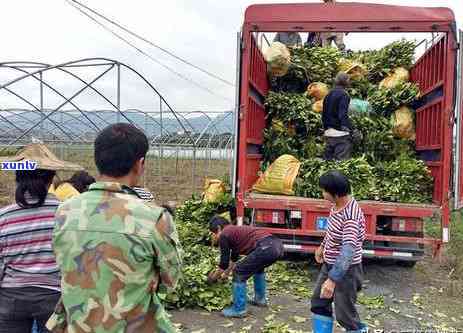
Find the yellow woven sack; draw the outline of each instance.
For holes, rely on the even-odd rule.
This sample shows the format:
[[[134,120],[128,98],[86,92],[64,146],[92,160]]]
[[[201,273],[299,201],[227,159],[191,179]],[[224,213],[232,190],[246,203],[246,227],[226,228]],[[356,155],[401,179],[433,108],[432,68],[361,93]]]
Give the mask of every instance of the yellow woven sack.
[[[301,163],[294,157],[291,155],[285,154],[276,159],[259,178],[252,189],[257,192],[275,194],[294,195],[293,186],[296,178],[298,174]]]
[[[353,80],[360,80],[366,77],[367,71],[364,65],[358,62],[343,58],[341,58],[338,63],[338,70],[345,73],[349,75],[349,77]]]
[[[216,179],[210,179],[206,178],[204,187],[203,200],[206,202],[216,202],[226,191],[224,183],[220,180]]]
[[[316,102],[312,105],[312,110],[317,113],[321,113],[323,110],[323,100],[320,100]]]
[[[318,101],[323,99],[329,92],[329,88],[326,84],[319,82],[315,82],[310,84],[307,88],[307,94],[312,97],[313,97]]]
[[[265,53],[265,58],[272,76],[279,77],[286,75],[288,71],[290,64],[291,60],[291,56],[289,51],[287,47],[283,44],[279,42],[273,42],[270,46]]]
[[[70,183],[64,183],[62,184],[56,188],[55,188],[53,184],[49,187],[48,193],[54,194],[57,198],[60,201],[64,201],[80,194],[80,192],[75,189]]]
[[[393,127],[392,130],[394,135],[399,138],[411,140],[415,140],[416,135],[415,130],[413,112],[407,107],[403,106],[397,110],[392,114],[391,119]]]
[[[338,70],[345,73],[352,65],[353,61],[345,58],[340,58],[338,62]]]
[[[386,88],[388,89],[393,88],[397,85],[402,82],[408,82],[410,77],[409,71],[406,69],[402,67],[398,67],[393,70],[390,75],[389,75],[384,79],[380,82],[379,87],[382,88]]]
[[[347,74],[349,75],[352,80],[360,80],[364,79],[367,73],[367,72],[363,65],[359,64],[355,64],[347,70]]]

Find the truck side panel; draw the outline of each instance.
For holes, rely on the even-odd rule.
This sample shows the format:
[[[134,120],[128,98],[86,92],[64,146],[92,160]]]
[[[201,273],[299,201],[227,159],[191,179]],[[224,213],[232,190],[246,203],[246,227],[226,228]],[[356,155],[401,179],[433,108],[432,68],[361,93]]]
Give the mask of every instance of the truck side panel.
[[[249,38],[244,38],[244,46],[242,56],[243,61],[242,65],[241,88],[241,106],[239,114],[238,172],[237,193],[238,198],[242,197],[245,191],[251,188],[257,179],[260,166],[261,156],[259,153],[259,147],[263,142],[263,136],[262,132],[265,127],[265,119],[264,98],[267,93],[269,88],[267,76],[267,66],[263,55],[256,42],[254,35]],[[238,216],[243,216],[244,212],[244,206],[237,204]]]

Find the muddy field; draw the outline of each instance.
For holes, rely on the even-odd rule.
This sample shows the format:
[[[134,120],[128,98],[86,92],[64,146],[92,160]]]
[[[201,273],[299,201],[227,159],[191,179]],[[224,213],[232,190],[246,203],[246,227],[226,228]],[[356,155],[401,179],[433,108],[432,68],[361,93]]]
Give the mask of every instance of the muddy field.
[[[418,332],[422,331],[431,332],[463,332],[463,285],[452,277],[453,272],[440,265],[429,258],[412,268],[405,268],[392,261],[384,261],[370,260],[364,264],[365,276],[363,291],[359,298],[358,306],[362,319],[369,324],[370,332]],[[298,297],[297,293],[272,290],[270,298],[270,307],[266,309],[249,306],[250,313],[247,318],[230,320],[223,317],[217,312],[210,313],[206,311],[196,310],[171,311],[173,321],[184,332],[204,333],[209,332],[277,332],[311,332],[310,315],[308,297]],[[310,262],[304,265],[308,278],[308,289],[312,291],[319,267]],[[334,332],[344,332],[338,326]]]

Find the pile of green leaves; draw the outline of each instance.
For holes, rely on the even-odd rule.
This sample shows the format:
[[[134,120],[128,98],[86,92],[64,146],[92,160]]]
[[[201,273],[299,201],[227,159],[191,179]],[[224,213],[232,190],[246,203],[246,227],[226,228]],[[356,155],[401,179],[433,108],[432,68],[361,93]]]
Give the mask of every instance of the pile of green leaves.
[[[394,136],[392,130],[392,122],[387,118],[376,114],[372,114],[367,116],[359,115],[351,116],[351,120],[353,124],[354,128],[358,129],[363,135],[363,139],[361,143],[354,146],[354,156],[360,156],[364,155],[369,163],[373,165],[380,161],[390,161],[396,159],[397,156],[404,155],[414,158],[416,154],[413,146],[414,142],[413,141],[401,139]]]
[[[174,293],[167,295],[164,302],[170,307],[178,308],[187,307],[200,307],[209,311],[218,310],[229,304],[231,297],[231,289],[228,283],[207,284],[207,274],[217,267],[219,255],[218,249],[212,248],[208,230],[208,222],[213,215],[227,211],[233,203],[233,198],[228,194],[226,194],[215,203],[208,203],[195,199],[188,200],[180,207],[175,211],[175,219],[180,240],[184,250],[183,275]]]
[[[420,94],[419,88],[416,84],[409,82],[402,82],[392,88],[379,88],[369,95],[368,99],[375,113],[380,114],[385,116],[389,116],[390,114],[401,106],[410,104],[418,98]]]
[[[175,308],[189,307],[190,308],[199,307],[209,311],[220,310],[231,303],[231,285],[228,281],[211,284],[207,284],[207,274],[218,266],[219,258],[219,251],[211,246],[208,229],[208,222],[213,215],[227,211],[233,203],[232,197],[227,193],[215,203],[207,203],[195,198],[185,201],[183,205],[177,208],[175,215],[175,219],[180,240],[183,246],[184,252],[183,275],[175,292],[164,297],[164,301],[168,307]],[[307,264],[278,262],[270,267],[267,271],[268,288],[270,293],[290,292],[302,299],[307,299],[311,292],[307,287],[310,279],[307,273]],[[248,282],[252,284],[252,279]]]
[[[371,93],[376,89],[376,86],[367,79],[364,79],[360,80],[352,80],[350,86],[347,90],[348,93],[351,98],[352,99],[356,98],[359,99],[366,100]]]
[[[336,48],[324,48],[320,47],[312,48],[305,47],[299,48],[291,49],[291,64],[287,74],[282,78],[285,80],[292,81],[296,80],[309,83],[312,82],[324,82],[328,84],[331,84],[337,72],[338,62],[341,56],[340,51]]]
[[[356,52],[350,52],[347,57],[362,63],[366,66],[368,73],[368,80],[373,83],[377,84],[389,74],[394,68],[401,67],[408,69],[412,67],[414,59],[414,54],[416,46],[416,42],[403,39],[398,41],[393,42],[381,49]]]
[[[365,157],[355,158],[343,161],[327,161],[318,158],[312,159],[308,159],[302,162],[298,178],[296,180],[295,191],[298,196],[314,198],[322,198],[321,190],[318,185],[318,181],[321,175],[330,170],[338,170],[345,174],[351,182],[353,195],[360,200],[379,200],[395,202],[412,203],[424,203],[432,201],[433,180],[428,169],[423,161],[417,159],[406,154],[396,156],[396,159],[378,162],[372,166],[368,163]]]
[[[307,272],[309,263],[307,262],[302,263],[298,262],[285,262],[279,261],[269,267],[266,271],[268,283],[268,289],[270,293],[288,293],[301,299],[307,299],[312,296],[312,292],[308,287],[310,283],[310,278]]]
[[[306,160],[302,162],[298,178],[296,180],[295,191],[296,195],[305,197],[316,198],[322,198],[322,194],[318,184],[320,176],[330,170],[338,170],[345,174],[349,179],[352,185],[352,190],[354,197],[360,200],[369,199],[378,200],[378,191],[373,167],[368,163],[365,157],[360,157],[342,161],[327,161],[318,158]]]
[[[278,119],[287,123],[294,121],[311,121],[316,122],[315,119],[321,119],[320,116],[312,111],[312,101],[305,94],[287,93],[278,93],[270,91],[265,100],[265,105],[269,119]]]
[[[262,170],[266,170],[269,165],[279,157],[284,154],[289,154],[300,160],[311,158],[320,157],[323,155],[324,148],[324,144],[321,136],[312,136],[312,135],[303,138],[298,136],[293,136],[286,132],[279,132],[271,128],[264,130],[264,148],[262,152],[263,157]]]
[[[298,137],[290,135],[288,131],[284,131],[280,132],[272,128],[268,128],[263,131],[264,137],[264,148],[262,151],[264,161],[262,165],[263,171],[275,160],[282,155],[289,154],[299,159],[302,151],[302,141]]]
[[[305,94],[283,93],[269,92],[265,102],[267,113],[267,127],[264,131],[264,148],[262,152],[264,160],[263,168],[265,168],[278,157],[284,154],[290,154],[299,159],[303,159],[322,155],[323,149],[323,131],[321,119],[321,114],[312,111],[312,101]],[[283,130],[272,128],[272,120],[281,121],[284,126]]]
[[[375,167],[375,174],[380,196],[382,200],[395,202],[418,203],[430,202],[432,199],[433,181],[430,173],[424,162],[410,157],[406,155],[399,155],[395,160],[378,163]]]

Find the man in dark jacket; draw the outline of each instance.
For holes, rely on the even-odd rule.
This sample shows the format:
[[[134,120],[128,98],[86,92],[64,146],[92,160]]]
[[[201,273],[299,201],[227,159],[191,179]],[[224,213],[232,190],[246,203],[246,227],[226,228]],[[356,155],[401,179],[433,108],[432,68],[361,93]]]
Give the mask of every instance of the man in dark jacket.
[[[219,268],[209,275],[209,281],[211,282],[228,277],[229,273],[233,273],[233,303],[231,307],[224,309],[222,313],[226,317],[242,317],[246,315],[247,293],[246,281],[251,277],[253,277],[255,296],[251,303],[257,306],[266,306],[266,282],[264,269],[274,263],[283,256],[284,252],[282,241],[268,232],[262,229],[249,226],[240,226],[230,225],[227,220],[219,216],[215,216],[210,220],[209,229],[213,235],[213,240],[219,245],[221,254]],[[247,256],[238,262],[239,255]]]
[[[359,132],[355,131],[349,118],[348,113],[350,98],[345,89],[350,85],[349,75],[341,72],[335,77],[335,86],[324,99],[323,104],[322,120],[324,129],[324,134],[326,142],[324,157],[327,160],[343,160],[351,158],[353,147],[353,136],[358,140]]]

